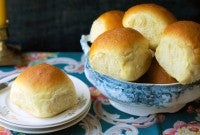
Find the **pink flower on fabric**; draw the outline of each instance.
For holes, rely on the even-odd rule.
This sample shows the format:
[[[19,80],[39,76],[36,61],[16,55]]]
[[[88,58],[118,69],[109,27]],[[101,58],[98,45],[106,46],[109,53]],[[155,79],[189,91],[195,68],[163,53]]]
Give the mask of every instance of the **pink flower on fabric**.
[[[101,93],[97,88],[93,87],[89,87],[92,99],[92,100],[96,100],[97,99],[101,101],[103,101],[107,99],[104,95],[101,94]]]
[[[0,126],[0,135],[11,135],[11,132],[7,129],[3,127]]]
[[[182,121],[176,121],[178,122],[174,123],[174,127],[166,130],[163,132],[163,135],[200,135],[200,123],[195,121],[187,123]]]

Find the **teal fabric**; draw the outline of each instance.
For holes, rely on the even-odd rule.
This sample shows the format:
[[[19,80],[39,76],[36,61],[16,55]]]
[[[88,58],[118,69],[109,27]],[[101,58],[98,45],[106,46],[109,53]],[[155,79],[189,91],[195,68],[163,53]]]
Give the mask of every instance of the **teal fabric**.
[[[92,86],[87,79],[84,74],[84,55],[80,52],[60,53],[49,53],[48,54],[42,53],[29,53],[29,57],[31,60],[28,66],[30,66],[41,63],[46,62],[50,62],[55,64],[52,65],[56,66],[64,71],[68,74],[72,75],[78,78],[88,85],[90,89],[92,98],[92,104],[89,112],[87,116],[84,120],[88,120],[89,121],[88,117],[91,117],[90,121],[94,119],[94,123],[89,126],[93,127],[88,130],[94,132],[89,132],[83,128],[83,126],[89,124],[82,121],[71,127],[67,128],[63,130],[48,134],[53,135],[82,135],[91,133],[98,134],[105,134],[105,135],[113,133],[119,134],[134,135],[138,134],[139,135],[162,135],[160,134],[166,135],[168,134],[164,134],[168,131],[169,135],[174,135],[175,133],[180,134],[181,131],[185,133],[187,129],[192,133],[200,133],[200,103],[198,100],[187,104],[186,106],[179,111],[175,113],[163,113],[159,114],[151,115],[144,117],[135,116],[124,113],[118,110],[109,104],[109,101],[103,95],[99,94],[95,95],[92,90],[96,90],[94,86]],[[7,73],[13,71],[17,71],[22,69],[18,67],[0,67],[1,73]],[[11,131],[13,135],[25,135],[27,134]],[[99,103],[103,109],[96,108]],[[98,123],[95,127],[95,121]],[[99,132],[96,131],[99,127]],[[0,76],[2,78],[2,74]]]

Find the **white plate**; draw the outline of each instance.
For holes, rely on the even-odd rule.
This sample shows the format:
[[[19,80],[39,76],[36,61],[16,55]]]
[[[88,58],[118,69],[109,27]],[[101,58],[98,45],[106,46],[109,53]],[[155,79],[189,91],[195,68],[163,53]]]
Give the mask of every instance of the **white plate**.
[[[88,113],[90,108],[89,106],[88,109],[79,117],[68,123],[65,123],[65,124],[53,127],[40,129],[30,129],[13,126],[2,122],[0,122],[0,126],[1,125],[6,128],[10,130],[22,133],[31,134],[41,134],[54,132],[65,129],[74,125],[81,121],[84,117],[85,119],[85,117]]]
[[[3,123],[12,127],[14,127],[18,129],[22,128],[24,130],[45,130],[46,132],[46,128],[50,128],[54,127],[53,128],[58,126],[67,125],[67,124],[72,122],[74,121],[83,115],[87,112],[89,111],[91,104],[91,102],[90,102],[85,110],[75,117],[67,121],[64,121],[59,123],[48,125],[38,126],[34,126],[24,125],[12,123],[7,121],[3,120],[0,119],[0,123]]]
[[[79,79],[73,76],[69,75],[68,75],[73,82],[78,96],[78,104],[74,107],[68,110],[67,110],[60,114],[50,118],[37,118],[31,115],[19,108],[13,104],[12,103],[9,98],[10,87],[2,91],[0,91],[0,121],[6,123],[10,125],[23,127],[28,128],[28,127],[33,128],[43,128],[56,126],[61,125],[65,123],[69,122],[75,119],[81,115],[88,107],[90,104],[90,93],[89,89],[85,83],[84,83]]]

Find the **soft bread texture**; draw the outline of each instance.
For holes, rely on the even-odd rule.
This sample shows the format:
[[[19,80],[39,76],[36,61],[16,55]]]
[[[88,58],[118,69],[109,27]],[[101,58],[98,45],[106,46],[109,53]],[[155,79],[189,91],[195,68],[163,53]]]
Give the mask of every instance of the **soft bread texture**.
[[[91,27],[90,34],[90,41],[92,42],[101,34],[106,31],[116,28],[123,27],[122,23],[122,19],[124,14],[124,12],[119,10],[110,10],[112,11],[108,11],[100,15],[93,23]]]
[[[160,66],[155,57],[154,57],[151,63],[151,65],[147,72],[141,77],[139,82],[145,83],[160,84],[164,84],[177,83],[177,81],[172,77]]]
[[[93,43],[89,52],[89,59],[91,67],[98,72],[117,79],[125,81],[134,81],[141,77],[147,70],[149,67],[151,62],[152,56],[149,46],[148,40],[143,37],[140,33],[133,29],[129,28],[115,28],[117,29],[110,30],[105,32],[98,37],[97,38]]]
[[[122,22],[124,27],[127,27],[132,28],[140,32],[143,36],[149,40],[151,49],[155,50],[160,40],[160,38],[165,28],[170,24],[176,21],[176,19],[174,15],[169,11],[165,8],[161,6],[154,4],[141,4],[132,7],[127,10],[124,15],[123,20]]]
[[[190,21],[178,21],[168,26],[165,30],[161,38],[161,40],[157,49],[156,50],[155,54],[156,58],[159,63],[166,71],[169,74],[182,84],[188,84],[194,82],[195,82],[200,79],[200,24]]]
[[[19,75],[13,83],[11,87],[10,96],[12,103],[16,105],[22,109],[22,110],[26,111],[36,117],[51,117],[60,113],[66,110],[76,104],[76,94],[75,89],[73,83],[67,75],[59,69],[51,65],[47,64],[41,64],[34,66],[26,69]]]

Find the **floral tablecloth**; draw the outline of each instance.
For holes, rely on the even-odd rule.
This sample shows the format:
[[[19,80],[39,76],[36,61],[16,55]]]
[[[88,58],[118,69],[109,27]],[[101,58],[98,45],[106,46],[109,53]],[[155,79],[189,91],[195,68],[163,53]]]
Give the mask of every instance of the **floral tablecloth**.
[[[123,134],[128,135],[200,135],[200,102],[199,100],[189,103],[183,108],[179,111],[175,113],[165,113],[146,116],[141,117],[129,115],[122,112],[118,110],[111,106],[107,98],[100,93],[96,88],[89,83],[84,74],[84,54],[80,52],[59,52],[55,53],[34,52],[26,53],[26,57],[29,61],[28,64],[22,67],[11,66],[5,67],[0,67],[0,80],[10,75],[14,74],[18,72],[22,72],[24,69],[33,65],[45,62],[51,64],[60,68],[67,73],[71,75],[75,76],[87,84],[89,87],[92,99],[92,104],[89,112],[84,119],[75,125],[66,129],[48,134],[55,135],[84,135],[119,135]],[[24,135],[26,134],[8,130],[5,128],[0,126],[0,135]]]

